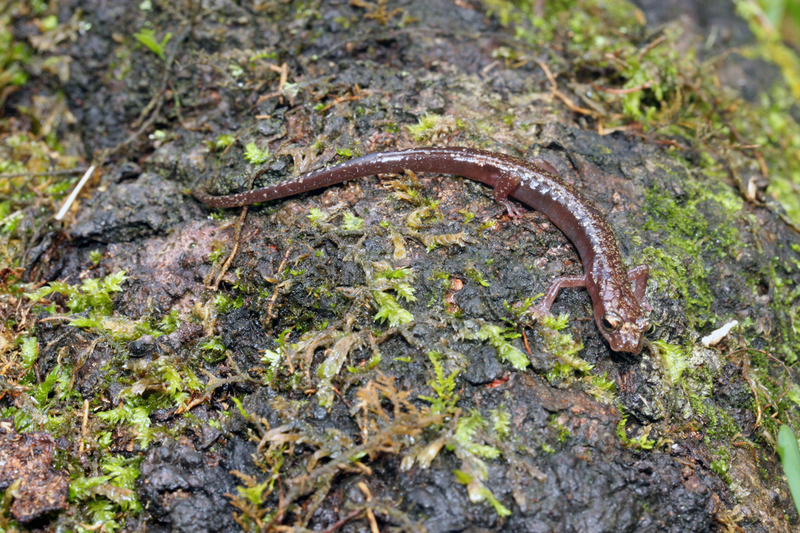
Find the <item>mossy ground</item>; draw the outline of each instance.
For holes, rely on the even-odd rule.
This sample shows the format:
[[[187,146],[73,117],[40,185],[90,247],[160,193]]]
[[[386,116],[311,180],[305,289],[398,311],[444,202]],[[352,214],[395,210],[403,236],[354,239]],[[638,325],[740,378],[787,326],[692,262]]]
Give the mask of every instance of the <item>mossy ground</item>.
[[[121,11],[102,6],[80,12],[68,1],[55,14],[44,3],[14,2],[0,14],[0,92],[0,173],[72,170],[96,156],[105,172],[60,224],[50,217],[77,179],[48,175],[1,177],[2,384],[0,406],[19,431],[45,431],[60,445],[56,466],[71,475],[70,511],[46,517],[42,528],[115,531],[145,525],[197,532],[196,515],[211,529],[331,528],[342,519],[429,532],[474,527],[522,531],[534,524],[571,530],[600,515],[607,531],[661,526],[674,531],[763,530],[757,516],[770,516],[779,531],[797,526],[777,466],[774,446],[779,422],[800,430],[796,379],[800,246],[796,230],[800,143],[791,60],[768,66],[780,44],[759,33],[747,42],[703,41],[672,23],[656,29],[626,2],[546,2],[540,14],[533,3],[492,0],[459,7],[440,2],[267,3],[257,9],[231,4],[206,14],[189,4],[170,10],[156,2],[131,2]],[[420,144],[463,145],[545,157],[607,212],[630,264],[649,263],[654,345],[638,360],[610,353],[591,320],[586,293],[567,290],[555,306],[569,317],[536,325],[524,311],[555,275],[581,273],[581,264],[567,240],[536,212],[514,223],[476,183],[424,175],[362,180],[315,194],[233,212],[208,213],[183,192],[204,182],[215,194],[265,185],[311,168],[371,152]],[[734,318],[740,324],[722,345],[704,348],[699,339]],[[722,83],[739,70],[758,72],[754,90]],[[4,509],[1,527],[22,531]]]

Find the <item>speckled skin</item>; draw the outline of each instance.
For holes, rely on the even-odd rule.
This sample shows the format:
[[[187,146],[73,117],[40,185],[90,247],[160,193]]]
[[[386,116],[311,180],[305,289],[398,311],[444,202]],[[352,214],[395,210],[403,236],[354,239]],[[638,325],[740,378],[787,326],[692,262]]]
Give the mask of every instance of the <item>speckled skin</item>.
[[[215,197],[200,191],[194,191],[195,198],[212,207],[237,207],[289,196],[378,173],[400,173],[406,170],[459,175],[494,187],[494,198],[516,217],[517,209],[506,199],[510,196],[546,215],[576,246],[584,266],[584,276],[556,278],[537,309],[546,313],[561,288],[585,286],[593,301],[593,313],[598,327],[613,350],[637,354],[641,352],[644,332],[649,325],[643,308],[648,269],[645,264],[626,272],[617,241],[609,225],[597,208],[576,189],[559,177],[551,165],[540,159],[529,162],[506,155],[467,148],[418,148],[402,151],[378,153],[357,158],[332,167],[312,172],[293,180],[249,192]]]

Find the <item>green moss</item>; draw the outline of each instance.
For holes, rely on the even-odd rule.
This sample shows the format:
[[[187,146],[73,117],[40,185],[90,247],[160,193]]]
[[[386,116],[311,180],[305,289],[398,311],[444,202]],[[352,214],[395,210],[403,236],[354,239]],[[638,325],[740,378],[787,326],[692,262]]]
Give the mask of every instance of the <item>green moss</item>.
[[[160,42],[155,36],[155,31],[150,28],[145,28],[133,35],[137,41],[143,45],[152,52],[159,57],[162,61],[166,61],[165,49],[166,45],[172,37],[172,32],[167,32]]]
[[[379,354],[375,354],[368,360],[361,365],[357,366],[348,366],[347,369],[349,373],[362,375],[368,373],[372,370],[377,368],[382,360],[382,356]],[[395,358],[396,361],[401,358]]]
[[[460,371],[458,369],[446,375],[442,362],[443,357],[440,352],[430,351],[427,355],[433,366],[435,378],[427,383],[433,389],[435,396],[420,395],[419,399],[426,401],[431,403],[431,411],[436,414],[453,414],[456,409],[456,405],[460,397],[455,393],[456,379]]]
[[[409,311],[405,310],[393,296],[383,291],[372,291],[372,295],[379,307],[378,312],[374,315],[374,320],[382,322],[388,322],[391,327],[395,327],[399,325],[406,324],[414,320],[414,316]]]
[[[572,433],[569,429],[562,425],[557,414],[552,414],[549,418],[549,425],[556,430],[557,434],[557,441],[562,444],[572,437]]]
[[[476,436],[479,431],[486,428],[487,422],[480,414],[477,410],[471,410],[468,416],[463,416],[459,419],[455,433],[455,440],[468,452],[478,457],[485,459],[493,459],[499,457],[501,453],[497,448],[476,442]]]
[[[524,370],[530,363],[526,354],[513,345],[510,341],[521,336],[517,332],[512,329],[484,323],[476,334],[470,331],[465,332],[465,338],[476,339],[486,341],[496,349],[501,360],[507,362],[511,363],[514,368],[518,370]]]
[[[690,394],[689,399],[695,414],[705,419],[705,439],[716,441],[728,440],[736,435],[741,434],[741,429],[732,417],[725,411],[716,406],[711,399],[705,399],[695,394]]]
[[[247,162],[253,165],[259,165],[264,163],[269,160],[271,156],[268,149],[261,149],[254,142],[250,142],[245,146],[244,157]]]
[[[23,86],[28,80],[28,76],[24,68],[26,64],[30,62],[32,56],[29,48],[25,43],[16,41],[13,34],[7,24],[9,23],[8,15],[0,14],[0,94],[9,86]]]
[[[478,436],[487,426],[486,421],[477,410],[472,410],[469,415],[461,417],[458,421],[454,437],[450,446],[456,450],[456,455],[462,459],[462,468],[454,471],[456,481],[466,486],[471,501],[475,503],[485,501],[491,505],[499,516],[503,517],[511,515],[511,511],[503,505],[483,483],[488,479],[487,467],[482,460],[487,459],[494,459],[500,457],[501,451],[493,446],[478,442]]]
[[[539,323],[538,333],[542,336],[546,350],[558,359],[547,373],[549,381],[557,381],[570,380],[574,378],[575,373],[584,374],[589,372],[593,366],[577,355],[583,348],[582,342],[575,340],[569,333],[560,333],[567,327],[569,320],[569,314],[562,314],[557,317],[550,315],[546,315],[538,319]]]
[[[201,349],[205,352],[204,357],[205,360],[210,363],[221,361],[225,357],[226,349],[222,341],[217,337],[210,337],[201,345]]]
[[[334,332],[334,334],[340,337],[330,349],[326,350],[326,356],[322,363],[318,366],[316,374],[319,379],[317,386],[317,397],[320,405],[327,408],[331,408],[334,398],[334,390],[332,381],[339,373],[343,366],[353,344],[357,340],[357,336],[353,334],[344,335],[340,332]]]
[[[505,408],[501,407],[490,411],[493,432],[501,439],[505,439],[511,434],[511,415]]]
[[[715,458],[710,465],[711,470],[719,476],[726,484],[730,485],[733,481],[729,473],[730,467],[730,454],[728,449],[724,448],[718,448],[713,454]]]
[[[656,443],[654,440],[649,439],[650,427],[646,427],[637,437],[633,438],[629,437],[627,433],[627,417],[623,417],[617,425],[616,430],[617,435],[621,442],[628,448],[642,450],[651,450],[655,447]]]
[[[61,282],[52,282],[35,291],[25,294],[29,299],[36,302],[53,293],[60,293],[68,298],[66,305],[73,314],[87,312],[92,316],[105,317],[111,314],[113,306],[110,294],[121,291],[121,285],[127,278],[125,271],[119,271],[102,279],[92,278],[84,280],[80,286],[74,286]]]
[[[103,253],[99,250],[92,250],[89,255],[90,260],[94,265],[98,265],[103,258]]]
[[[673,384],[676,385],[680,383],[682,375],[689,365],[688,359],[689,355],[684,348],[677,345],[670,344],[662,340],[658,340],[652,343],[661,359],[662,363],[667,371]]]
[[[37,361],[39,354],[38,342],[36,338],[32,337],[20,337],[21,352],[22,358],[22,364],[23,368],[28,369]]]
[[[735,167],[734,172],[752,163],[768,174],[770,182],[769,194],[783,204],[792,219],[800,222],[800,125],[793,110],[800,96],[800,58],[781,41],[780,34],[763,23],[764,15],[756,3],[748,0],[736,0],[737,11],[748,22],[757,39],[755,44],[737,48],[737,53],[751,59],[762,59],[780,66],[785,77],[767,92],[762,92],[757,102],[745,102],[736,90],[719,85],[716,69],[699,63],[692,50],[679,46],[683,31],[676,26],[666,26],[656,41],[643,41],[645,20],[632,4],[621,1],[579,0],[546,2],[542,18],[535,17],[533,2],[518,2],[507,0],[487,0],[490,11],[498,16],[502,24],[515,26],[518,37],[545,46],[553,41],[565,43],[563,53],[569,66],[568,77],[578,69],[597,74],[591,81],[598,89],[589,96],[602,111],[604,124],[608,127],[632,123],[663,136],[691,139],[703,165]],[[558,76],[561,64],[551,60],[548,66]],[[728,178],[728,168],[721,168],[719,175]],[[511,50],[503,55],[514,56]]]
[[[661,285],[671,291],[671,297],[685,301],[691,324],[703,325],[711,319],[710,310],[713,298],[711,293],[706,265],[724,257],[735,257],[742,245],[737,228],[742,217],[742,202],[726,189],[712,186],[701,186],[692,182],[683,182],[684,196],[680,201],[662,190],[654,188],[646,193],[646,212],[650,215],[643,230],[658,233],[662,245],[646,247],[642,252],[643,259],[651,266],[651,277],[662,281]]]
[[[144,334],[152,334],[159,335],[164,333],[154,329],[146,320],[137,321],[119,317],[112,318],[113,309],[112,294],[122,290],[122,285],[127,279],[125,271],[120,271],[101,278],[95,278],[85,279],[81,285],[70,285],[64,282],[52,282],[24,295],[37,304],[46,297],[54,293],[59,293],[67,298],[66,305],[70,312],[70,325],[82,328],[92,329],[119,341],[129,341],[137,338]],[[48,310],[52,310],[52,306],[48,306]]]
[[[214,148],[217,150],[223,150],[228,147],[232,145],[235,140],[235,136],[231,134],[220,134],[214,142]]]
[[[614,380],[609,378],[606,372],[602,375],[590,374],[581,380],[584,391],[594,397],[596,401],[608,404],[613,404],[616,400],[616,384]]]
[[[462,120],[448,115],[442,115],[426,114],[419,118],[418,124],[406,126],[407,129],[417,143],[429,143],[435,141],[441,136],[450,135],[460,130],[464,129],[465,125]]]
[[[489,287],[490,283],[486,280],[482,272],[476,268],[467,268],[465,272],[468,278],[475,283],[484,287]]]
[[[362,229],[364,220],[358,217],[349,211],[344,213],[342,223],[342,229],[346,231],[359,231]]]
[[[217,293],[214,297],[213,304],[219,313],[227,313],[233,310],[241,308],[243,305],[243,295],[240,294],[234,299],[227,295],[222,293]]]
[[[797,302],[800,297],[800,286],[791,279],[778,274],[779,267],[774,262],[769,271],[768,276],[772,283],[774,296],[770,305],[778,318],[775,325],[779,331],[781,342],[774,343],[774,350],[781,355],[783,360],[790,365],[796,363],[800,357],[798,342],[800,338],[800,309],[798,309]],[[754,292],[758,290],[754,288]]]
[[[79,476],[71,480],[69,490],[69,499],[72,504],[83,506],[90,519],[81,530],[88,531],[100,529],[113,533],[121,530],[126,522],[119,517],[139,512],[143,509],[136,495],[136,481],[140,474],[139,465],[143,459],[139,457],[131,458],[115,455],[108,455],[101,461],[102,475],[87,477]]]

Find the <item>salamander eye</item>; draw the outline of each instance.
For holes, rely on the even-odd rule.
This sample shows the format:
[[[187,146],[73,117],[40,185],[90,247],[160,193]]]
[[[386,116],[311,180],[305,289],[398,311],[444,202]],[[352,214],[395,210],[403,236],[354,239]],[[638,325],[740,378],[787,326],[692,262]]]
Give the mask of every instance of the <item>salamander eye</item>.
[[[612,312],[608,312],[601,318],[601,324],[604,330],[610,333],[615,331],[620,328],[623,322],[622,318],[616,314]]]

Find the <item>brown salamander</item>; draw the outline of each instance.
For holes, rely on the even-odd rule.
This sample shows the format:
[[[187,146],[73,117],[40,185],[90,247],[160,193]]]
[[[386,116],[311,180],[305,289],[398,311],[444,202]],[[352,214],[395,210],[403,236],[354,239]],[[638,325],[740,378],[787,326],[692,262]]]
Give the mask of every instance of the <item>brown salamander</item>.
[[[583,263],[585,275],[560,277],[554,280],[536,309],[546,313],[563,287],[585,287],[591,296],[595,322],[613,350],[637,354],[642,350],[644,332],[649,326],[644,309],[644,297],[649,268],[643,264],[626,272],[614,233],[601,213],[583,194],[562,179],[550,164],[539,158],[528,162],[511,156],[474,149],[453,147],[449,148],[420,148],[367,155],[281,183],[252,191],[224,196],[211,196],[202,191],[194,191],[194,196],[207,205],[223,208],[241,206],[282,198],[358,178],[383,173],[400,173],[406,170],[457,175],[493,186],[493,198],[506,208],[511,216],[519,216],[518,209],[508,200],[509,196],[546,215],[575,245]]]

